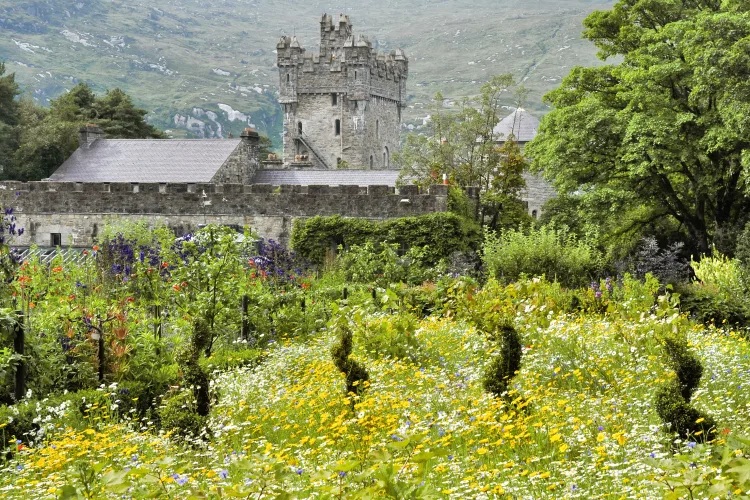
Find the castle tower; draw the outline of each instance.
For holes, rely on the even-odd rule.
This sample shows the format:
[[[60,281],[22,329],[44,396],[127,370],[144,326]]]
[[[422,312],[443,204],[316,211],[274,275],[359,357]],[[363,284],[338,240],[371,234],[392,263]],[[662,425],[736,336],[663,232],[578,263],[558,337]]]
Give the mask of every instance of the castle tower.
[[[400,133],[401,113],[406,101],[406,83],[408,75],[408,61],[402,49],[379,54],[364,35],[354,35],[349,17],[342,14],[337,18],[324,14],[321,20],[319,53],[306,52],[295,37],[282,37],[277,46],[277,60],[280,77],[280,101],[284,112],[284,162],[287,167],[310,167],[318,169],[333,169],[344,162],[351,168],[382,169],[391,167],[391,155],[400,148]]]

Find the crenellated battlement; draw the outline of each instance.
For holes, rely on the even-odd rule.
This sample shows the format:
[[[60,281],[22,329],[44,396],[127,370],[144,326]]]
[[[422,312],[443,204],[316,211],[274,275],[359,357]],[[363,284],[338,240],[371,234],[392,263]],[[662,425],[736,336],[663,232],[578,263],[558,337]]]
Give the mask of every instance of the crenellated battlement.
[[[399,49],[386,53],[377,51],[365,35],[354,35],[352,25],[348,16],[341,15],[335,24],[331,15],[324,14],[321,23],[321,41],[318,53],[309,52],[301,46],[296,36],[283,36],[277,44],[277,60],[281,81],[281,104],[297,103],[299,94],[338,93],[350,96],[355,100],[365,101],[373,97],[393,100],[401,106],[405,105],[405,84],[408,77],[408,59],[403,50]]]
[[[280,77],[279,100],[284,110],[284,161],[288,165],[299,156],[307,156],[316,169],[335,169],[342,161],[355,168],[386,169],[391,168],[391,154],[401,148],[400,131],[401,113],[407,100],[408,59],[401,49],[386,53],[377,51],[366,36],[354,33],[351,20],[343,14],[335,18],[325,13],[320,20],[320,44],[318,52],[306,51],[295,36],[283,36],[277,44],[277,63]]]
[[[236,184],[204,183],[93,183],[67,182],[33,182],[5,181],[0,184],[0,201],[6,207],[15,205],[14,201],[21,202],[29,196],[55,196],[51,193],[73,193],[85,196],[100,195],[106,199],[107,195],[132,195],[132,199],[157,194],[161,195],[190,194],[204,196],[215,195],[276,194],[319,195],[323,194],[333,196],[347,195],[370,196],[447,196],[447,186],[441,184],[430,186],[426,191],[415,185],[396,187],[384,185],[368,185],[364,186],[350,185],[308,185]],[[473,194],[473,188],[466,188],[469,193]]]
[[[0,206],[14,209],[19,225],[26,231],[14,244],[20,246],[35,244],[46,246],[57,240],[63,245],[86,247],[94,243],[100,230],[109,220],[146,218],[152,224],[161,222],[183,233],[197,228],[199,224],[212,223],[248,226],[264,237],[287,243],[294,219],[325,215],[379,219],[427,214],[447,211],[447,185],[432,186],[425,192],[414,186],[395,188],[384,185],[356,186],[301,185],[235,184],[144,183],[0,182]]]

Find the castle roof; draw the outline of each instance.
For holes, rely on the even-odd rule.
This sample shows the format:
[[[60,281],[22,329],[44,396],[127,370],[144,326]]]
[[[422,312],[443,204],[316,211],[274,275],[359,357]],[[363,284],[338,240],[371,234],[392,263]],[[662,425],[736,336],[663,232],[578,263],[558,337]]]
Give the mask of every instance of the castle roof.
[[[260,170],[256,172],[253,182],[257,184],[286,185],[329,185],[333,186],[340,185],[356,185],[360,186],[377,185],[395,186],[399,175],[399,170],[357,170],[332,169],[328,170]]]
[[[239,145],[242,139],[214,140],[162,140],[140,139],[131,140],[99,139],[91,143],[90,147],[77,149],[69,159],[50,176],[50,181],[69,182],[196,183],[208,183]]]
[[[534,116],[522,108],[518,108],[508,116],[499,122],[492,132],[499,141],[503,142],[513,135],[517,143],[525,143],[531,141],[536,135],[541,122]]]

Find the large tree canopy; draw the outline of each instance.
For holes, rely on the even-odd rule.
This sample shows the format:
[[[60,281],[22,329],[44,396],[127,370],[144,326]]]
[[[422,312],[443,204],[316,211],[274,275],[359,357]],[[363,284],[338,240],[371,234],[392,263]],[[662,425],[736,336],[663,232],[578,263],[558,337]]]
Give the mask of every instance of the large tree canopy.
[[[690,237],[696,249],[707,252],[714,238],[744,221],[748,210],[747,175],[750,164],[750,3],[738,0],[620,0],[611,11],[596,11],[585,20],[584,36],[595,43],[603,60],[614,58],[616,63],[594,68],[575,67],[563,81],[561,87],[544,97],[555,109],[544,118],[537,138],[527,146],[527,154],[534,159],[534,168],[544,171],[563,194],[580,199],[580,204],[614,220],[613,231],[623,231],[663,218],[673,218]]]
[[[25,99],[15,103],[15,133],[18,137],[17,146],[12,155],[9,168],[5,168],[1,175],[7,178],[22,180],[37,180],[47,177],[65,161],[78,146],[78,129],[88,123],[98,124],[109,138],[164,138],[164,134],[145,121],[146,111],[135,107],[130,97],[120,89],[112,89],[99,98],[87,84],[79,84],[68,92],[52,101],[49,110],[38,107],[30,100]],[[0,88],[0,111],[2,108],[2,92]]]

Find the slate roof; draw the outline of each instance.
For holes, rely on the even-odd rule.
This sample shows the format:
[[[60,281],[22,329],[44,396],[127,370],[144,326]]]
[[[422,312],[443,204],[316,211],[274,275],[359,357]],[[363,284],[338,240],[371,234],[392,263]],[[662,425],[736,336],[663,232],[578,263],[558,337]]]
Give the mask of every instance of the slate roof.
[[[133,140],[97,139],[88,149],[78,148],[69,159],[50,176],[50,180],[61,182],[76,182],[191,183],[208,183],[240,143],[242,139],[214,140],[161,140],[141,139]]]
[[[335,170],[260,170],[256,172],[253,184],[270,184],[275,186],[284,185],[356,185],[360,186],[379,185],[395,186],[399,174],[399,170]]]
[[[531,141],[536,135],[541,122],[538,119],[522,108],[518,109],[502,120],[498,124],[492,131],[499,141],[504,142],[512,133],[517,143],[525,143]]]

